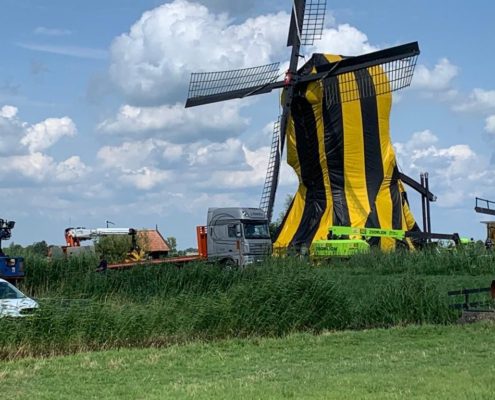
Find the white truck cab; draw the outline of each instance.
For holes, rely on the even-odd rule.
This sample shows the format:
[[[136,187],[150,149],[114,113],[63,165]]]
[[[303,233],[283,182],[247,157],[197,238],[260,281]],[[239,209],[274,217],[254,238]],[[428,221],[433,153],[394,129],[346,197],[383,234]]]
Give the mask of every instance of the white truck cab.
[[[264,212],[260,209],[256,208],[231,207],[227,208],[208,208],[207,227],[208,231],[207,236],[208,259],[215,260],[228,264],[242,266],[256,262],[261,261],[271,253],[272,247],[269,231],[268,222]]]

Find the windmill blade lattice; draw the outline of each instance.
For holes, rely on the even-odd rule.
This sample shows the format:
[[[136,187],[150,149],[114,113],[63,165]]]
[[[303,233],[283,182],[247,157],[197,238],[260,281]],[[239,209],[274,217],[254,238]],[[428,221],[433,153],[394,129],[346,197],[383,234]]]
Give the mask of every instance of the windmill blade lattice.
[[[271,148],[267,171],[263,190],[260,202],[260,207],[265,213],[265,214],[270,222],[271,220],[273,209],[274,192],[277,187],[281,156],[280,137],[280,123],[281,117],[279,116],[277,121],[274,124]]]
[[[249,95],[249,92],[256,92],[256,90],[276,81],[279,74],[279,62],[250,68],[214,72],[192,73],[190,82],[186,107],[194,105],[204,104],[212,102],[222,101],[233,97],[222,97],[235,92],[241,92],[237,97],[243,97]]]
[[[292,46],[295,50],[296,56],[299,51],[299,46],[304,45],[313,45],[315,40],[321,39],[324,26],[326,7],[326,0],[294,0],[292,9],[290,27],[288,37],[287,46]]]
[[[313,45],[315,40],[321,39],[324,26],[327,0],[306,0],[305,4],[303,24],[301,28],[301,45]]]
[[[405,58],[366,68],[356,69],[355,71],[338,75],[338,79],[324,79],[323,84],[325,91],[326,100],[328,105],[354,101],[362,98],[380,95],[399,90],[410,85],[412,80],[417,60],[417,55],[405,57]],[[368,77],[374,76],[373,81]],[[367,70],[369,74],[363,72]]]

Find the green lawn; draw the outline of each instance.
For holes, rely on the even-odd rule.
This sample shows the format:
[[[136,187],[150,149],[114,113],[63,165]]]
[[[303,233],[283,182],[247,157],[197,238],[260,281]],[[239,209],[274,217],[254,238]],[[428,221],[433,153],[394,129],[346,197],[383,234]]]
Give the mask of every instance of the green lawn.
[[[415,326],[354,332],[348,331],[320,335],[296,334],[280,339],[232,340],[208,343],[196,343],[160,349],[126,350],[88,353],[45,359],[27,359],[9,362],[0,362],[0,399],[172,399],[183,398],[206,399],[315,399],[406,399],[419,398],[442,399],[493,399],[495,392],[495,324],[483,323],[466,326]]]

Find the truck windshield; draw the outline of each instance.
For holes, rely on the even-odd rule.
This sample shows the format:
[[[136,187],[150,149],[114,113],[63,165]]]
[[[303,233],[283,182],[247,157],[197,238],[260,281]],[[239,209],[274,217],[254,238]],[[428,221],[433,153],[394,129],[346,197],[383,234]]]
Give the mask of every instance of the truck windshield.
[[[12,285],[6,282],[0,282],[0,300],[5,299],[16,299],[25,298],[26,296]]]
[[[269,233],[268,226],[266,222],[243,222],[244,233],[245,239],[270,239]]]

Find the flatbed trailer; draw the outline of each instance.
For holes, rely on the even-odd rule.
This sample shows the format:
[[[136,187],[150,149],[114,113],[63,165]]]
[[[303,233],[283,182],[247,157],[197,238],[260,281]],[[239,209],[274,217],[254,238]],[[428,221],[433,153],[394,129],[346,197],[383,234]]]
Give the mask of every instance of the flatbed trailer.
[[[107,269],[114,270],[120,270],[129,269],[138,266],[143,266],[165,264],[184,264],[196,261],[206,260],[207,259],[199,255],[193,255],[191,256],[187,256],[169,257],[161,259],[146,260],[137,262],[127,262],[112,264],[108,265]]]

